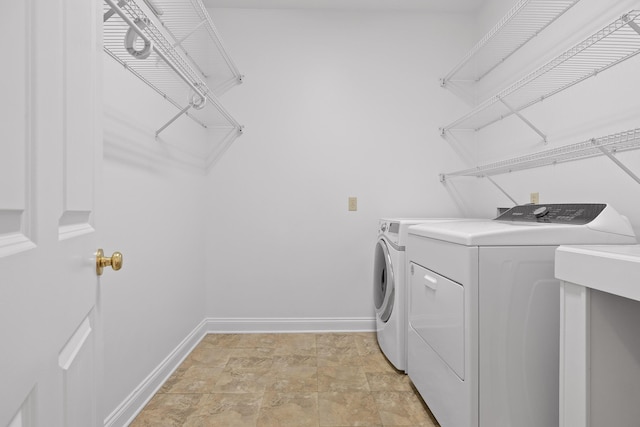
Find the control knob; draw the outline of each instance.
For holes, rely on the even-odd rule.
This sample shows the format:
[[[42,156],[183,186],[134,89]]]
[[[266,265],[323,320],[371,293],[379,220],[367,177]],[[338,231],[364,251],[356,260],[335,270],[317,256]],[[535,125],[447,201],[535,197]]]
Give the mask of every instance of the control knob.
[[[549,213],[549,208],[545,206],[543,206],[534,210],[533,214],[534,214],[536,218],[540,218],[544,216]]]

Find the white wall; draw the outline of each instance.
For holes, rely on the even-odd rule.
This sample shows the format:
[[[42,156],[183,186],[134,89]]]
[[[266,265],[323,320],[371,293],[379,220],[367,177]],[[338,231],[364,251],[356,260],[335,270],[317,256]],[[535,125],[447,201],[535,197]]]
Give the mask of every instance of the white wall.
[[[437,133],[447,119],[466,110],[466,104],[439,87],[439,80],[474,41],[472,18],[462,16],[404,12],[381,12],[215,9],[210,11],[231,53],[246,78],[244,84],[225,95],[223,101],[246,124],[246,131],[209,174],[207,185],[207,316],[224,319],[373,318],[371,275],[377,224],[379,217],[436,216],[462,216],[472,211],[473,196],[460,198],[438,182],[438,172],[464,165],[452,148]],[[348,196],[358,196],[358,212],[347,212]]]
[[[121,251],[124,256],[124,266],[119,272],[105,271],[101,283],[101,302],[103,306],[105,382],[104,408],[107,416],[135,389],[204,318],[204,207],[202,198],[205,183],[201,157],[195,155],[205,141],[205,132],[186,118],[178,119],[157,142],[154,138],[155,130],[167,121],[177,110],[105,54],[104,65],[104,197],[100,223],[101,241],[106,252]]]
[[[640,127],[640,98],[634,95],[633,88],[637,87],[640,68],[640,57],[635,57],[523,111],[523,115],[548,135],[549,144],[543,147],[538,136],[515,117],[505,119],[477,133],[474,138],[462,136],[458,140],[462,150],[475,151],[477,162],[484,163],[582,141]],[[495,180],[520,203],[529,202],[529,192],[540,192],[540,203],[583,202],[608,202],[632,221],[636,234],[640,235],[639,185],[605,157],[597,158],[504,175],[496,176]],[[625,0],[582,0],[557,21],[497,69],[489,79],[480,86],[480,92],[486,94],[481,100],[496,93],[508,83],[517,80],[593,34],[636,6],[638,2]],[[479,191],[485,197],[478,203],[476,212],[480,215],[492,212],[496,204],[508,204],[508,200],[488,182],[481,180]],[[491,0],[480,15],[481,32],[487,31],[514,3],[506,0]],[[640,151],[619,154],[618,158],[637,174],[640,174]]]

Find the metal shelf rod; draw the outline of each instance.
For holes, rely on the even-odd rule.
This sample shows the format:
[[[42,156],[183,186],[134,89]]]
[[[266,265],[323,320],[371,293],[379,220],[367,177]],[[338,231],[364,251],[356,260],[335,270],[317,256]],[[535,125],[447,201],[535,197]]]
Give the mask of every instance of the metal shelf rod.
[[[441,86],[445,87],[448,82],[469,81],[477,82],[506,60],[529,41],[556,20],[580,0],[558,0],[551,2],[544,0],[519,0],[507,13],[460,61],[441,81]],[[478,70],[472,73],[472,77],[463,79],[453,78],[465,68],[467,72],[474,65],[473,61],[481,59],[482,64],[477,66]]]
[[[465,115],[441,129],[445,132],[452,130],[467,129],[479,130],[527,108],[604,71],[640,53],[640,25],[635,21],[640,21],[640,11],[632,10],[583,41],[482,103]],[[504,101],[511,107],[505,111]]]
[[[547,136],[535,126],[518,111],[514,110],[504,99],[500,98],[500,101],[505,107],[519,118],[528,126],[538,134],[538,135],[542,137],[544,143],[546,144],[547,142]]]
[[[113,16],[116,12],[112,7],[108,12],[104,13],[103,18],[103,22],[105,22]],[[119,6],[121,6],[125,4],[127,0],[120,0],[118,3]]]
[[[152,41],[136,23],[116,4],[114,0],[104,0],[134,31],[147,43],[152,44],[154,52],[183,80],[203,101],[206,97],[196,85],[178,68],[172,62],[162,51],[155,46]]]
[[[215,106],[218,111],[222,114],[224,118],[236,128],[240,130],[244,127],[232,116],[220,102],[212,93],[207,93],[206,99]]]
[[[180,47],[183,51],[187,57],[192,58],[188,51],[182,46],[183,42],[187,40],[191,36],[196,33],[201,26],[208,22],[204,20],[197,25],[187,34],[180,39],[176,41],[173,47]],[[208,76],[201,68],[195,60],[193,60],[191,65],[195,66],[202,76],[206,79]],[[170,35],[172,33],[169,31]]]
[[[640,178],[618,159],[608,150],[600,145],[594,140],[594,143],[600,151],[616,164],[619,167],[633,179],[640,184]]]
[[[181,37],[172,41],[161,31],[151,15],[151,11],[146,11],[142,4],[136,0],[104,0],[104,48],[107,53],[179,110],[170,120],[156,131],[156,137],[181,116],[187,116],[203,127],[209,129],[235,129],[238,136],[242,133],[242,127],[224,107],[209,86],[201,77],[200,64],[187,61],[175,47],[184,48],[183,44],[188,43],[194,46],[200,43],[203,37],[193,40],[195,31],[200,31],[200,36],[208,34],[211,23],[201,16],[194,22],[196,14],[189,6],[173,0],[154,0],[152,3],[157,10],[162,10],[164,19],[180,20],[186,13],[189,23],[179,28]],[[138,47],[144,42],[145,48],[152,52],[153,57],[141,56],[136,59],[131,59],[132,53],[129,47],[121,42],[123,36],[127,40],[128,34],[136,34]],[[224,66],[224,62],[214,62],[209,69],[215,73],[220,65]],[[230,74],[228,78],[224,78],[223,82],[233,79],[237,83],[240,79]],[[143,0],[147,7],[150,0]],[[186,102],[178,102],[186,97]],[[221,77],[225,75],[222,69]]]
[[[158,20],[164,29],[175,42],[174,47],[179,47],[184,54],[190,59],[193,66],[197,68],[201,75],[208,79],[212,77],[212,69],[207,68],[214,57],[224,63],[228,72],[235,77],[233,81],[237,84],[242,82],[240,78],[241,74],[229,54],[207,10],[201,0],[153,0],[166,11]],[[207,85],[219,94],[220,88],[217,81],[220,68],[213,73],[216,74],[214,81],[208,81]]]
[[[241,74],[238,68],[229,54],[223,41],[221,36],[216,28],[212,23],[212,20],[207,10],[201,0],[191,0],[194,7],[208,22],[207,28],[211,35],[215,43],[219,48],[221,54],[226,63],[236,77],[238,82],[242,84]]]
[[[515,204],[513,205],[518,205],[518,202],[513,198],[499,185],[490,177],[488,176],[485,177],[499,190],[508,198]]]
[[[177,108],[182,109],[183,107],[167,95],[159,88],[153,83],[147,79],[141,74],[136,70],[130,67],[127,63],[122,61],[118,56],[114,54],[109,50],[105,50],[106,53],[119,63],[126,69],[150,87],[165,99]],[[187,112],[183,114],[185,114],[198,124],[204,128],[209,128],[202,121]]]
[[[640,178],[614,156],[615,153],[640,149],[640,128],[631,130],[556,148],[513,158],[454,172],[440,174],[440,181],[444,182],[448,179],[456,177],[486,177],[518,171],[593,157],[601,155],[605,155],[640,184]]]
[[[192,35],[203,25],[207,23],[207,21],[206,20],[202,20],[199,24],[195,26],[192,30],[180,39],[175,42],[174,47],[179,46],[181,46],[184,41]]]
[[[191,108],[191,104],[190,104],[185,107],[164,125],[156,131],[155,136],[158,137],[160,133],[173,123],[176,120],[181,116],[186,113]]]

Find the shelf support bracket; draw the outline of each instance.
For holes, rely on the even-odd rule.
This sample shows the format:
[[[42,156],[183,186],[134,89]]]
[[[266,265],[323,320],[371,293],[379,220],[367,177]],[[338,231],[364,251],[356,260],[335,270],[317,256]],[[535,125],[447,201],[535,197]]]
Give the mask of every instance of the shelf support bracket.
[[[190,109],[192,105],[190,104],[184,108],[164,125],[159,129],[155,132],[156,139],[162,131],[163,131],[181,116],[185,114]]]
[[[484,175],[485,179],[486,178],[499,190],[508,198],[515,204],[513,205],[518,205],[518,202],[514,199],[499,185],[489,176],[488,175]]]
[[[547,136],[542,132],[528,120],[518,111],[513,108],[506,102],[505,102],[503,98],[498,98],[503,105],[505,105],[510,112],[515,115],[519,118],[540,136],[543,138],[543,143],[546,144],[547,142]]]
[[[627,23],[630,27],[640,35],[640,26],[633,21],[634,20],[629,20]]]
[[[633,179],[640,184],[640,178],[621,162],[608,150],[597,143],[597,140],[593,139],[590,141],[605,155]]]
[[[197,24],[193,29],[174,44],[174,47],[181,46],[184,41],[192,35],[203,25],[208,21],[206,19]]]
[[[185,35],[172,46],[175,48],[180,47],[187,57],[193,60],[192,63],[198,70],[205,79],[209,77],[200,67],[197,63],[182,44],[191,36],[202,26],[207,23],[207,19],[203,20],[197,25],[188,33]]]
[[[161,132],[167,128],[181,116],[186,113],[188,116],[187,112],[192,107],[194,107],[194,105],[190,103],[190,104],[183,108],[179,113],[174,116],[163,126],[159,129],[156,132],[156,139],[160,133]],[[204,128],[208,127],[201,123],[199,124]]]
[[[479,175],[476,177],[480,178],[484,177],[485,178],[490,182],[502,193],[516,205],[518,205],[518,202],[514,199],[498,184],[489,176],[487,175]],[[439,179],[441,183],[445,183],[447,178],[447,174],[441,173],[439,175]]]
[[[111,18],[116,12],[112,7],[110,10],[103,14],[103,22],[105,22]],[[118,2],[118,6],[120,7],[124,6],[127,2],[129,0],[121,0]]]
[[[154,0],[143,0],[145,4],[149,7],[156,17],[159,17],[164,14],[164,13],[163,9],[156,4],[155,4]]]
[[[104,0],[111,8],[110,12],[117,13],[138,35],[142,40],[151,45],[158,56],[195,92],[195,96],[204,102],[207,98],[200,88],[193,82],[160,50],[155,46],[147,35],[121,8],[122,5],[126,4],[128,0],[120,0],[117,4],[115,0]],[[193,102],[184,108],[167,123],[156,132],[156,137],[165,129],[178,118],[187,112],[194,105]],[[204,106],[204,103],[195,104],[196,109],[200,105]]]

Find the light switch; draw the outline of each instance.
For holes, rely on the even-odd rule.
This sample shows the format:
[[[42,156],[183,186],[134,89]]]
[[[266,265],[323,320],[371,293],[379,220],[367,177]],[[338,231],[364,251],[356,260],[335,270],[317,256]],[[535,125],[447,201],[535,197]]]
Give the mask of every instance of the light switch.
[[[535,193],[530,193],[530,203],[537,204],[539,203],[539,193],[537,192],[533,192]]]
[[[357,211],[357,197],[349,197],[348,200],[348,210],[351,211]]]

